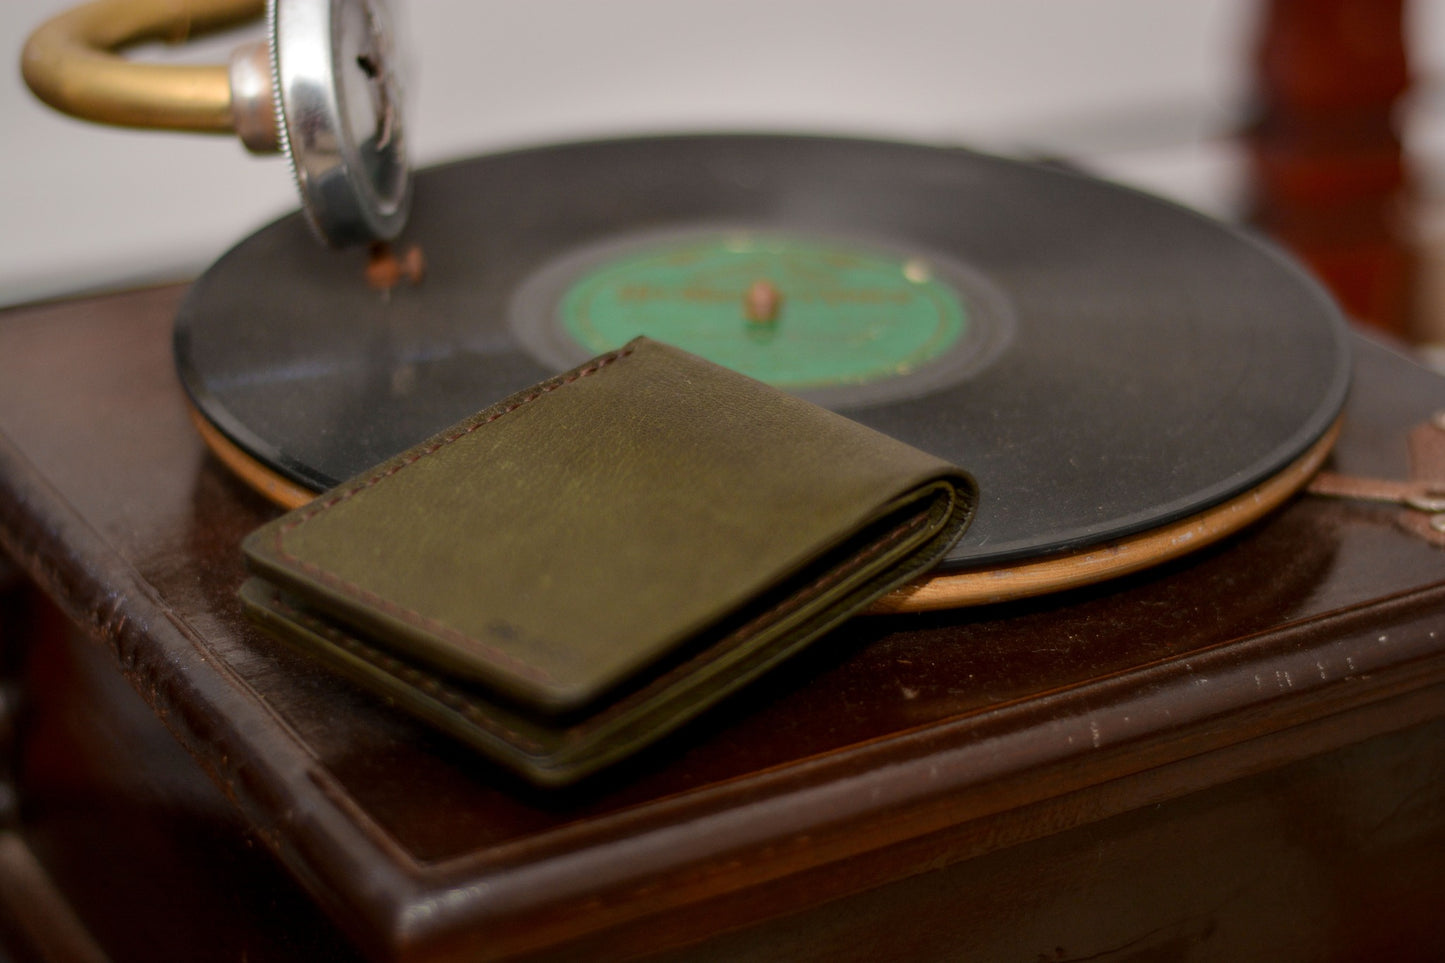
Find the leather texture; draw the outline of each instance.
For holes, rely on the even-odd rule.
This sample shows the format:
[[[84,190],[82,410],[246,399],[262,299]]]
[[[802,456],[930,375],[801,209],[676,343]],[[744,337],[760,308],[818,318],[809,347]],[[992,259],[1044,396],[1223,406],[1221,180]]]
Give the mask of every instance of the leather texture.
[[[288,639],[541,784],[567,783],[629,754],[690,718],[941,558],[971,520],[978,494],[971,477],[954,466],[826,410],[662,343],[641,339],[501,402],[251,534],[243,545],[255,578],[241,592],[253,616]]]

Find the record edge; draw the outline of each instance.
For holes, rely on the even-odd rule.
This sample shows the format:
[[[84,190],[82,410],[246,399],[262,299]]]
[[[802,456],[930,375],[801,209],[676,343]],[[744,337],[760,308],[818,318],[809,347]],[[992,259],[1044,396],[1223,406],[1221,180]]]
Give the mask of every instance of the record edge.
[[[1289,466],[1256,486],[1196,515],[1107,543],[1040,559],[958,572],[936,571],[890,593],[875,603],[865,614],[890,614],[972,607],[1028,598],[1095,584],[1174,560],[1222,540],[1274,511],[1301,490],[1326,461],[1341,431],[1342,417]],[[293,510],[320,496],[273,471],[230,439],[192,403],[186,410],[208,450],[243,483],[282,509]]]

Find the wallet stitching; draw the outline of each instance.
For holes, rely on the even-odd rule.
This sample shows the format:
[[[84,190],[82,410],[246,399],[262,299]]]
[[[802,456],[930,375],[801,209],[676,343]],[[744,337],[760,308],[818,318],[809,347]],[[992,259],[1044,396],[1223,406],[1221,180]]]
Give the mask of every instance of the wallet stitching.
[[[277,555],[322,581],[360,598],[380,609],[442,636],[481,648],[496,662],[507,666],[518,674],[544,682],[556,682],[553,675],[498,648],[414,610],[397,604],[330,571],[293,554],[284,547],[283,538],[308,521],[452,443],[552,392],[596,373],[633,353],[634,347],[626,347],[542,385],[515,402],[479,420],[416,451],[346,490],[302,512],[276,529],[273,545]]]
[[[394,676],[404,683],[436,699],[446,707],[460,714],[473,724],[506,740],[513,745],[536,753],[543,749],[541,744],[511,726],[504,725],[481,709],[477,704],[430,673],[394,657],[342,631],[307,612],[297,609],[276,597],[269,602],[280,612],[321,635],[351,654]]]
[[[490,714],[483,706],[438,675],[396,657],[305,610],[294,607],[274,592],[267,602],[277,612],[327,639],[349,654],[389,674],[402,684],[432,698],[478,729],[535,759],[550,751],[540,741]],[[595,715],[598,725],[622,713],[635,697],[651,698],[648,694],[672,688],[679,681],[701,668],[715,663],[735,648],[729,643],[756,633],[762,625],[776,621],[844,581],[892,544],[892,539],[879,536],[853,555],[848,567],[831,566],[789,595],[784,601],[754,613],[726,633],[714,644],[662,673],[639,691]],[[889,530],[894,535],[909,525],[906,520]],[[802,646],[788,647],[791,652]]]

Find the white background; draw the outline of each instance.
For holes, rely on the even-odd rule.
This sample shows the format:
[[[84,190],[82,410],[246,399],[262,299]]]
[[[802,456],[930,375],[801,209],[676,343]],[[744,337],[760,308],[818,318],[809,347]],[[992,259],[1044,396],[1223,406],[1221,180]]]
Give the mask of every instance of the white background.
[[[1238,162],[1220,136],[1244,113],[1257,4],[1243,0],[773,0],[394,0],[410,52],[408,135],[419,165],[499,148],[568,139],[675,130],[776,130],[883,135],[1028,155],[1063,154],[1080,159],[1107,175],[1144,185],[1227,217],[1238,186]],[[253,158],[232,138],[107,129],[66,118],[36,103],[18,78],[19,47],[33,26],[69,5],[61,0],[0,1],[0,36],[11,65],[0,82],[0,304],[149,280],[190,276],[242,237],[295,205],[284,161]],[[1432,118],[1428,82],[1445,56],[1445,1],[1416,0],[1410,34],[1423,84],[1414,113]],[[177,50],[143,50],[147,58],[219,63],[239,38],[233,35]],[[1420,123],[1414,138],[1426,160],[1437,156],[1435,124]]]

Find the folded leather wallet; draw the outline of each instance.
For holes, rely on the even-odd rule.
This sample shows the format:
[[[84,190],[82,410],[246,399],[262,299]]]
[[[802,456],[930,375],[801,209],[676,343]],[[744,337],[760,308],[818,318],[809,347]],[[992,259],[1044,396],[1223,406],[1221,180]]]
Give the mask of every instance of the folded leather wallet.
[[[643,339],[503,401],[257,530],[243,544],[254,577],[241,590],[250,614],[277,634],[541,785],[562,785],[620,759],[686,721],[937,561],[965,529],[976,505],[976,486],[962,470],[829,411],[667,345]]]

